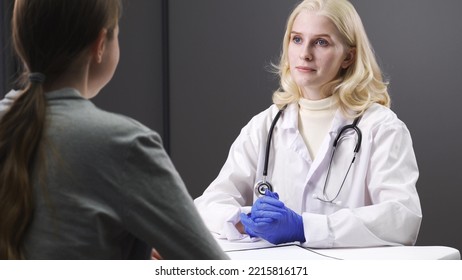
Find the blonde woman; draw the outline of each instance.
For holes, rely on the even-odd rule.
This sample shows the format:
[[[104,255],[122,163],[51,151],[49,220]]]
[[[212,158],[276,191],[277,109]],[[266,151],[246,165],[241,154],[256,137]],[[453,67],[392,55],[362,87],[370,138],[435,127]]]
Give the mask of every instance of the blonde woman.
[[[278,72],[280,76],[280,89],[274,93],[272,106],[254,117],[242,130],[230,149],[228,158],[218,176],[195,202],[209,229],[220,237],[229,239],[262,238],[272,243],[300,242],[303,246],[320,248],[398,245],[412,245],[416,243],[422,216],[416,185],[419,174],[410,134],[406,126],[390,109],[390,99],[378,65],[359,16],[352,5],[347,0],[304,0],[294,10],[288,20]]]

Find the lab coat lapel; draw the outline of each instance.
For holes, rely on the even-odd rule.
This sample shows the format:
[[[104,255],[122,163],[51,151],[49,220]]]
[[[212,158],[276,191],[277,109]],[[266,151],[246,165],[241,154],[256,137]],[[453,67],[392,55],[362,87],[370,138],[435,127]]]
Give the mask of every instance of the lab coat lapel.
[[[281,124],[281,128],[284,130],[283,135],[287,135],[284,138],[285,143],[283,144],[287,147],[289,147],[297,153],[307,164],[311,165],[311,158],[308,150],[299,132],[298,127],[298,114],[299,110],[298,108],[298,104],[294,103],[296,104],[291,104],[285,109],[282,123]]]
[[[308,180],[319,170],[325,170],[324,165],[327,169],[328,162],[331,156],[333,143],[337,135],[340,128],[346,125],[347,121],[344,117],[340,109],[338,109],[335,115],[330,129],[328,133],[327,137],[325,137],[322,145],[308,173]]]
[[[296,211],[297,213],[301,213],[302,207],[303,194],[306,187],[307,177],[308,172],[312,163],[308,150],[301,135],[300,134],[298,128],[298,113],[299,111],[297,102],[294,104],[290,104],[285,110],[280,127],[283,133],[279,134],[284,136],[281,139],[283,144],[288,150],[293,151],[289,154],[292,156],[295,155],[299,158],[288,158],[287,168],[299,170],[296,174],[292,172],[293,175],[297,177],[294,181],[293,179],[294,184],[289,187],[294,189],[290,193],[299,195],[290,195],[282,199],[286,204],[290,206],[292,210]],[[299,164],[300,162],[302,166],[291,166],[294,164]]]

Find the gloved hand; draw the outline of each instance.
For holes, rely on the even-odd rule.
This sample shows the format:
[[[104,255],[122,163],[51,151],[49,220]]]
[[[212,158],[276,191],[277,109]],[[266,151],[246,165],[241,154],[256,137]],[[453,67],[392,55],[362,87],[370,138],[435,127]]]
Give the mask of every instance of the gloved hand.
[[[241,221],[244,226],[246,232],[253,237],[260,237],[274,244],[278,244],[296,241],[305,242],[302,217],[301,216],[285,206],[284,203],[279,200],[278,194],[267,190],[264,196],[256,200],[249,214],[240,214]]]

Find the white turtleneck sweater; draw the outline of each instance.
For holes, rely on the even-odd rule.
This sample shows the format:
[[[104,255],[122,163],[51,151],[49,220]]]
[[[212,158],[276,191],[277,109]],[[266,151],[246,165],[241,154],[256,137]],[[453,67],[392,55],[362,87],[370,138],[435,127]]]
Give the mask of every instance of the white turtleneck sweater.
[[[339,106],[337,98],[332,96],[319,100],[311,100],[303,98],[299,99],[299,130],[306,144],[311,157],[314,160],[324,139],[330,128],[335,114]]]

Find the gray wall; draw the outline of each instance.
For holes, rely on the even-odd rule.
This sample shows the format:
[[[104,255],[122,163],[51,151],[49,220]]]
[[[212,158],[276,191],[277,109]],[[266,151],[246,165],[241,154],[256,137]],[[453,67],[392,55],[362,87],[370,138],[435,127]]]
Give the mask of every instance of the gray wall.
[[[216,176],[225,160],[231,143],[250,118],[271,104],[271,95],[278,82],[268,70],[269,62],[277,62],[286,19],[296,0],[169,0],[169,14],[170,88],[169,92],[170,104],[168,117],[164,115],[162,92],[165,75],[162,71],[162,42],[161,1],[126,1],[125,14],[121,24],[121,61],[114,80],[94,101],[101,107],[134,117],[164,135],[165,125],[170,129],[168,142],[172,159],[183,177],[193,198],[198,196]],[[390,0],[386,1],[352,0],[363,20],[384,72],[391,81],[392,108],[407,125],[411,131],[421,174],[418,187],[424,214],[418,245],[448,245],[462,250],[462,227],[461,223],[462,205],[458,200],[462,193],[462,173],[459,169],[462,150],[457,142],[460,136],[459,125],[462,119],[462,110],[457,108],[462,100],[459,82],[462,78],[462,58],[457,54],[462,48],[462,19],[457,13],[462,10],[462,2],[458,0],[433,1],[429,0]]]

